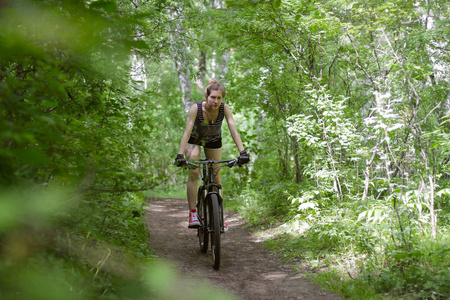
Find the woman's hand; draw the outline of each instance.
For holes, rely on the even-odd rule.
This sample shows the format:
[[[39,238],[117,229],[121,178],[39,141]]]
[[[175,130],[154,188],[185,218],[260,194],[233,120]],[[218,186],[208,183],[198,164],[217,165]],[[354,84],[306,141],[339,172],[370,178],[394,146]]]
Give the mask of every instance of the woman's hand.
[[[177,167],[181,167],[186,165],[186,159],[185,159],[183,154],[178,154],[176,158],[175,159],[174,163]]]
[[[242,151],[241,151],[239,156],[238,159],[238,164],[240,165],[248,163],[250,161],[250,157],[249,156],[245,150],[244,150]]]

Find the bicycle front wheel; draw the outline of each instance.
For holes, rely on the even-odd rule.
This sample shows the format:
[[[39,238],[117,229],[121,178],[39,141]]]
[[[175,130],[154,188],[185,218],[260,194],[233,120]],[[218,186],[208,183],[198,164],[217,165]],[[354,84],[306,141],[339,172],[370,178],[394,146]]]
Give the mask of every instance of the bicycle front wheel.
[[[218,270],[220,266],[221,250],[221,238],[220,217],[219,202],[218,198],[216,194],[211,194],[210,208],[211,208],[209,212],[211,228],[211,248],[213,265],[214,269]]]

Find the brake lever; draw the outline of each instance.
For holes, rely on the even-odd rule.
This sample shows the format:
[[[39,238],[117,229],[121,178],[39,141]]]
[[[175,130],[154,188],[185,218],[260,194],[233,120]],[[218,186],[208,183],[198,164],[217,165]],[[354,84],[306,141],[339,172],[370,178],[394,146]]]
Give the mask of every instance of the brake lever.
[[[232,161],[228,163],[227,162],[227,166],[230,168],[234,166],[238,165],[237,162],[236,158],[235,160]]]

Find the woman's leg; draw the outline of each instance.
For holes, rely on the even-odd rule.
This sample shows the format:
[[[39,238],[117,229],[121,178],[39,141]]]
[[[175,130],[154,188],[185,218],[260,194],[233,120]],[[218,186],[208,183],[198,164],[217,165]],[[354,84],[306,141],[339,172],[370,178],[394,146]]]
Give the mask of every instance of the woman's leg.
[[[188,201],[189,211],[191,211],[196,208],[197,196],[197,188],[198,180],[200,173],[198,168],[193,170],[191,168],[187,185],[187,197]],[[185,152],[186,158],[188,160],[200,160],[200,146],[197,145],[187,144]]]

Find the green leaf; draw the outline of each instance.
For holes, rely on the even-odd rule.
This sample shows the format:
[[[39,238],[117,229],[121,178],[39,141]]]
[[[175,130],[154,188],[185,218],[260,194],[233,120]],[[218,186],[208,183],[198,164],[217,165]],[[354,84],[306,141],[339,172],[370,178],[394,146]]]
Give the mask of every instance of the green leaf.
[[[101,9],[109,13],[113,13],[117,11],[117,5],[116,1],[108,1],[104,0],[106,1],[95,1],[91,3],[90,2],[90,7],[96,9]]]
[[[273,3],[274,8],[276,9],[280,8],[281,4],[282,4],[282,0],[274,0]]]
[[[13,151],[17,159],[23,163],[30,165],[37,166],[42,166],[50,162],[50,158],[42,151],[40,149],[34,148],[19,148],[21,149],[16,149]]]

